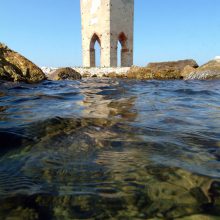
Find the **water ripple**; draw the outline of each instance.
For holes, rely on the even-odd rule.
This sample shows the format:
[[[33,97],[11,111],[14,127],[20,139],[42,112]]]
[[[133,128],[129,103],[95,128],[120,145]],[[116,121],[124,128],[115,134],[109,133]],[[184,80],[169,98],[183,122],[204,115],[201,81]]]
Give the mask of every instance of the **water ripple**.
[[[57,82],[47,81],[34,85],[15,83],[0,82],[0,218],[24,219],[178,219],[186,216],[204,214],[215,217],[219,215],[220,211],[219,207],[220,195],[219,191],[220,171],[220,101],[219,81],[146,81],[109,79],[89,79],[78,81],[65,81]]]

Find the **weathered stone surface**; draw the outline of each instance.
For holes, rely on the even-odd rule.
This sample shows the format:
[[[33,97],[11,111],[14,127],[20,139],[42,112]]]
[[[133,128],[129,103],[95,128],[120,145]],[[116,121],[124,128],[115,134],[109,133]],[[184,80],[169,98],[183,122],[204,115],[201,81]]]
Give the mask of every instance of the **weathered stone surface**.
[[[53,80],[78,80],[82,78],[81,74],[73,69],[69,67],[65,67],[67,68],[61,68],[56,70],[51,74],[48,76],[48,79]]]
[[[39,68],[34,64],[30,61],[18,53],[10,49],[5,45],[0,43],[0,78],[1,80],[14,81],[21,81],[29,83],[36,83],[41,81],[45,79],[45,75],[40,68]]]
[[[114,67],[118,66],[117,59],[117,52],[119,49],[117,45],[119,40],[121,44],[121,66],[126,67],[132,66],[133,62],[133,40],[134,6],[134,0],[90,0],[81,0],[81,10],[82,32],[82,43],[83,65],[85,67],[96,67],[96,62],[97,52],[94,47],[95,43],[98,43],[102,51],[100,55],[100,67]]]
[[[197,71],[195,70],[197,69],[189,65],[188,65],[182,70],[181,75],[184,79],[186,77],[193,72]]]
[[[115,78],[120,77],[116,74],[118,73],[112,72],[109,73],[105,75],[106,77]]]
[[[213,60],[203,65],[187,76],[184,78],[188,80],[191,79],[197,79],[201,80],[210,79],[220,79],[220,60],[216,59],[218,60]]]
[[[198,64],[193,60],[180,60],[182,61],[164,62],[154,63],[150,63],[145,67],[132,67],[128,73],[127,76],[128,78],[147,79],[179,79],[183,78],[182,73],[183,75],[183,72],[186,67],[197,68]]]
[[[187,59],[189,60],[172,61],[168,62],[160,62],[150,63],[146,66],[149,68],[156,71],[156,70],[159,71],[166,69],[173,69],[181,71],[187,66],[190,66],[196,68],[198,67],[198,64],[196,63],[197,62],[191,59]]]

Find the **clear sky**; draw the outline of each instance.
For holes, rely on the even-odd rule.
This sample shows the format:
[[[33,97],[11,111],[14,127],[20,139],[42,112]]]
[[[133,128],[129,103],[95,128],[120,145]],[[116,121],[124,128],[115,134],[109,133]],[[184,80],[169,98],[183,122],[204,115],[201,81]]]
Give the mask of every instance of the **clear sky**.
[[[220,54],[220,0],[135,0],[135,14],[134,65],[145,65],[149,62],[154,61],[164,61],[191,58],[195,59],[200,65]],[[80,0],[0,0],[1,13],[0,14],[0,41],[6,44],[13,49],[19,52],[40,66],[79,66],[82,64],[81,51],[81,31],[80,8]]]

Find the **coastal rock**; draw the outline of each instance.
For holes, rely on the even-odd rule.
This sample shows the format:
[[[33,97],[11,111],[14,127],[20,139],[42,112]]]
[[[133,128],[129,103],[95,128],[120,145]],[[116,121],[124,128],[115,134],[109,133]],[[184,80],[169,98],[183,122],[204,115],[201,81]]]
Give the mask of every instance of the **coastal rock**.
[[[168,62],[162,62],[150,63],[146,66],[149,68],[150,68],[155,71],[160,71],[166,69],[173,69],[181,71],[187,66],[190,66],[196,68],[198,67],[198,64],[196,63],[197,62],[191,59],[187,59],[189,60],[172,61]]]
[[[204,215],[201,215],[197,214],[199,215],[194,215],[181,218],[176,219],[178,220],[219,220],[219,216]]]
[[[191,73],[187,76],[185,78],[186,80],[195,79],[203,80],[210,79],[220,79],[220,61],[219,59],[215,59],[215,60],[210,61],[207,63],[203,65]]]
[[[0,43],[0,78],[1,80],[14,81],[21,81],[29,83],[36,83],[41,81],[45,79],[45,75],[40,68],[39,68],[34,64],[30,61],[18,53],[10,49],[5,45]]]
[[[119,73],[115,72],[110,72],[105,74],[104,73],[103,77],[112,78],[127,78],[127,72],[122,73],[124,72]]]
[[[130,70],[127,75],[128,78],[147,79],[182,79],[183,77],[184,72],[189,71],[184,68],[197,68],[198,64],[193,60],[179,60],[181,61],[164,62],[154,63],[150,63],[145,67],[132,67]]]
[[[51,74],[48,76],[48,79],[53,80],[78,80],[82,78],[81,74],[75,70],[69,67],[65,67],[67,68],[61,68],[56,70]]]
[[[181,77],[185,78],[186,77],[193,72],[197,71],[195,70],[197,69],[189,65],[185,66],[186,67],[182,70],[181,74]]]

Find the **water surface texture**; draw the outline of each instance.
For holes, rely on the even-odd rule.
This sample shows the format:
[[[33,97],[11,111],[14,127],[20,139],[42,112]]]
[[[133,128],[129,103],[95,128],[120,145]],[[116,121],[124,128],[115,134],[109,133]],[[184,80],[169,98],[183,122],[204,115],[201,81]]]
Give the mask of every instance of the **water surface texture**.
[[[220,85],[220,81],[146,81],[107,79],[97,79],[93,78],[80,81],[62,81],[58,82],[46,81],[40,84],[32,85],[0,82],[0,220],[61,220],[84,219],[183,219],[220,219]]]

